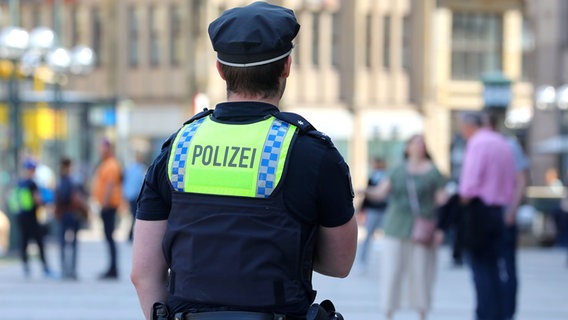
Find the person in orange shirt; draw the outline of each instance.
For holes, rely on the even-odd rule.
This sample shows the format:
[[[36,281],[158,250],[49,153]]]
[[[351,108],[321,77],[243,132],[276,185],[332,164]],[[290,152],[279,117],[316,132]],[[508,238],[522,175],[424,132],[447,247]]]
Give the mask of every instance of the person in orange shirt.
[[[113,236],[117,210],[122,201],[122,190],[121,186],[122,174],[120,163],[115,157],[112,143],[107,140],[103,140],[101,147],[101,162],[96,172],[93,183],[92,195],[99,204],[101,209],[101,216],[104,228],[105,238],[109,249],[110,263],[108,270],[100,276],[100,279],[118,279],[117,260],[117,254],[116,243]]]

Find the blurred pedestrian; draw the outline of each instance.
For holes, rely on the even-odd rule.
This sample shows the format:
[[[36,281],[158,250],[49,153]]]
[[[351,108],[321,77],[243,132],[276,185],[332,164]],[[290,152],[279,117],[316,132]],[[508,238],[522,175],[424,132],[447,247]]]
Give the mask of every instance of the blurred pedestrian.
[[[328,303],[315,305],[311,279],[313,271],[334,277],[345,277],[349,274],[355,255],[357,242],[357,225],[354,217],[353,196],[348,167],[328,136],[317,131],[302,116],[278,111],[278,107],[292,68],[292,42],[300,28],[293,11],[279,6],[259,1],[246,6],[229,9],[209,25],[209,34],[218,58],[216,66],[221,78],[226,81],[227,101],[216,105],[215,110],[205,110],[192,118],[164,144],[162,151],[148,171],[139,200],[133,246],[133,264],[131,276],[146,318],[151,319],[151,309],[183,319],[305,319],[309,309],[325,318],[336,318]]]
[[[568,194],[565,194],[561,200],[558,206],[553,210],[552,214],[556,231],[555,238],[555,244],[560,247],[568,248]],[[566,177],[568,182],[568,171]],[[568,265],[568,259],[567,261],[567,267]]]
[[[425,319],[431,307],[433,288],[436,275],[437,255],[437,249],[443,240],[443,232],[436,229],[436,208],[447,200],[444,188],[446,180],[432,161],[428,152],[422,135],[415,135],[407,142],[404,155],[405,161],[390,170],[379,186],[367,192],[368,197],[379,199],[383,199],[389,194],[389,202],[386,212],[383,229],[385,236],[382,244],[381,261],[381,305],[387,319],[392,319],[394,312],[401,307],[401,293],[403,284],[408,284],[407,299],[410,307],[418,311],[420,319]]]
[[[84,195],[79,185],[73,182],[71,177],[72,163],[71,159],[67,158],[63,158],[60,162],[60,174],[55,193],[55,217],[59,223],[59,237],[62,279],[66,279],[77,280],[77,250],[78,234],[81,224],[87,220],[88,216],[88,206]]]
[[[37,245],[41,261],[43,268],[43,272],[46,277],[55,277],[49,268],[45,254],[44,242],[45,230],[38,221],[38,210],[42,204],[41,195],[38,186],[34,180],[35,171],[38,163],[32,158],[28,158],[23,161],[24,176],[12,193],[10,197],[11,210],[17,214],[17,220],[19,229],[20,241],[20,254],[23,265],[24,275],[29,278],[31,272],[28,261],[29,260],[28,251],[28,244],[33,239]]]
[[[516,189],[516,175],[515,164],[512,148],[503,136],[484,126],[485,116],[480,112],[464,112],[460,114],[459,125],[461,133],[467,141],[466,149],[459,186],[459,192],[462,204],[466,206],[465,210],[466,232],[464,243],[472,273],[476,294],[477,305],[475,311],[477,319],[501,320],[506,318],[506,302],[502,295],[503,282],[502,277],[507,277],[507,273],[502,273],[499,264],[502,258],[505,220],[510,221],[507,209],[514,201]]]
[[[146,171],[146,166],[143,161],[142,153],[136,153],[135,157],[135,161],[126,167],[124,176],[123,185],[123,189],[124,197],[128,202],[132,220],[128,238],[131,243],[133,239],[134,224],[136,217],[136,211],[137,205],[136,201],[141,189]]]
[[[361,246],[359,259],[360,263],[361,271],[365,272],[367,267],[369,250],[373,240],[376,229],[382,225],[382,221],[387,204],[386,199],[374,200],[368,197],[364,197],[359,212],[360,215],[364,215],[364,219],[366,231],[366,236]],[[383,179],[386,173],[384,168],[386,168],[384,158],[376,157],[371,161],[372,171],[368,180],[367,189],[378,185]]]
[[[0,257],[5,255],[6,254],[7,254],[9,248],[10,232],[14,232],[10,230],[10,223],[9,219],[5,213],[4,211],[0,210]]]
[[[518,282],[516,256],[518,236],[517,219],[517,213],[525,197],[529,174],[529,162],[521,146],[514,137],[503,135],[510,147],[514,158],[516,175],[515,180],[515,190],[512,201],[507,206],[504,217],[504,226],[502,242],[501,255],[499,262],[502,288],[502,295],[504,310],[504,319],[513,319],[516,311]],[[487,114],[488,127],[499,134],[498,118],[495,113],[489,112]]]
[[[117,211],[122,202],[122,170],[119,162],[114,155],[114,148],[111,142],[106,139],[102,141],[100,148],[101,156],[101,162],[95,174],[92,189],[94,199],[97,201],[101,209],[100,213],[104,229],[104,233],[108,248],[109,256],[109,264],[108,269],[99,277],[102,279],[118,279],[117,256],[117,251],[116,242],[114,238],[114,232],[116,224],[116,217]]]

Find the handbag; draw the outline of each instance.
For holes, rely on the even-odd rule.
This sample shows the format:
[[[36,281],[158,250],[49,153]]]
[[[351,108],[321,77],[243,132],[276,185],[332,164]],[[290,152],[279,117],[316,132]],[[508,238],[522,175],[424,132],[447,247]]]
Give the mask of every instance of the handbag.
[[[411,233],[411,240],[416,243],[427,246],[431,245],[433,241],[436,228],[435,222],[420,215],[420,205],[419,203],[415,185],[414,180],[410,175],[407,175],[407,189],[409,197],[411,209],[414,216],[413,226]]]

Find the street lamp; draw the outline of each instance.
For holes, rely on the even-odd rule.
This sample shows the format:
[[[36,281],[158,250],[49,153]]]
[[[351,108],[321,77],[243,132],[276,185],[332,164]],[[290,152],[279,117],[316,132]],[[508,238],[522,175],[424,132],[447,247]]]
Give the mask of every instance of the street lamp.
[[[19,117],[20,109],[19,88],[17,78],[17,63],[29,46],[29,33],[23,29],[16,27],[9,27],[4,29],[0,33],[0,58],[11,61],[11,72],[8,84],[8,100],[11,108],[12,138],[12,145],[14,160],[14,172],[17,180],[19,169],[19,151],[21,144],[20,119]]]
[[[12,145],[14,160],[14,173],[18,178],[19,166],[19,155],[22,144],[21,119],[20,120],[21,104],[18,76],[19,67],[24,75],[33,73],[33,71],[41,62],[42,56],[53,46],[55,39],[55,35],[50,29],[43,27],[39,27],[35,29],[30,33],[23,29],[18,27],[11,26],[4,29],[0,32],[0,59],[9,60],[12,66],[8,84],[8,100],[11,107],[12,139]]]
[[[556,101],[556,89],[552,86],[548,85],[544,85],[537,88],[535,93],[536,107],[541,110],[545,111],[546,110],[550,110],[554,109]]]
[[[29,34],[25,29],[13,26],[0,30],[0,59],[9,60],[12,66],[10,77],[8,83],[8,99],[11,109],[12,137],[12,145],[14,160],[14,173],[18,178],[19,164],[19,155],[22,144],[21,119],[21,101],[18,77],[18,70],[25,76],[32,76],[39,66],[45,65],[52,73],[53,95],[52,106],[55,111],[55,132],[62,126],[57,122],[59,110],[63,108],[63,103],[61,86],[64,82],[66,74],[84,75],[93,70],[96,57],[93,50],[85,46],[77,46],[70,50],[60,47],[55,47],[57,40],[56,34],[50,29],[45,27],[34,28]],[[59,156],[59,145],[56,137],[55,147],[56,157]]]
[[[48,70],[52,76],[41,80],[53,84],[53,99],[49,101],[56,112],[55,121],[59,118],[57,114],[63,105],[61,86],[64,81],[64,75],[68,73],[75,74],[85,74],[90,72],[94,65],[95,55],[91,49],[83,46],[78,46],[69,51],[63,48],[54,48],[57,41],[55,32],[45,27],[34,28],[30,33],[19,27],[12,26],[0,30],[0,60],[10,61],[10,72],[7,89],[7,99],[10,105],[11,145],[13,160],[13,182],[18,180],[20,168],[20,150],[23,145],[21,115],[22,110],[19,83],[19,74],[26,77],[33,76],[40,66]],[[56,135],[55,145],[56,159],[59,154],[59,146]],[[15,243],[16,233],[12,231],[10,243]],[[59,130],[60,124],[56,123],[55,130]]]
[[[568,110],[568,85],[566,84],[565,84],[558,88],[556,92],[556,101],[557,105],[560,110]]]
[[[53,108],[55,112],[55,157],[56,161],[61,156],[62,150],[60,129],[62,125],[59,123],[61,110],[64,108],[64,104],[62,86],[65,81],[67,74],[80,75],[84,75],[91,72],[95,64],[96,56],[92,49],[85,46],[79,45],[70,50],[62,47],[54,48],[46,54],[46,64],[49,69],[53,71]]]

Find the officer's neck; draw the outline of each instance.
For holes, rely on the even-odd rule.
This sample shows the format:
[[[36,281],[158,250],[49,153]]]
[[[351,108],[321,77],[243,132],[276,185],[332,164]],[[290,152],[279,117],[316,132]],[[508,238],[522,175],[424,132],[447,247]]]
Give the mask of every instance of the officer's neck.
[[[227,101],[230,102],[251,102],[249,101],[257,102],[261,102],[271,104],[275,106],[279,106],[280,99],[275,97],[273,98],[265,98],[259,95],[252,95],[237,93],[229,93],[227,97]]]

